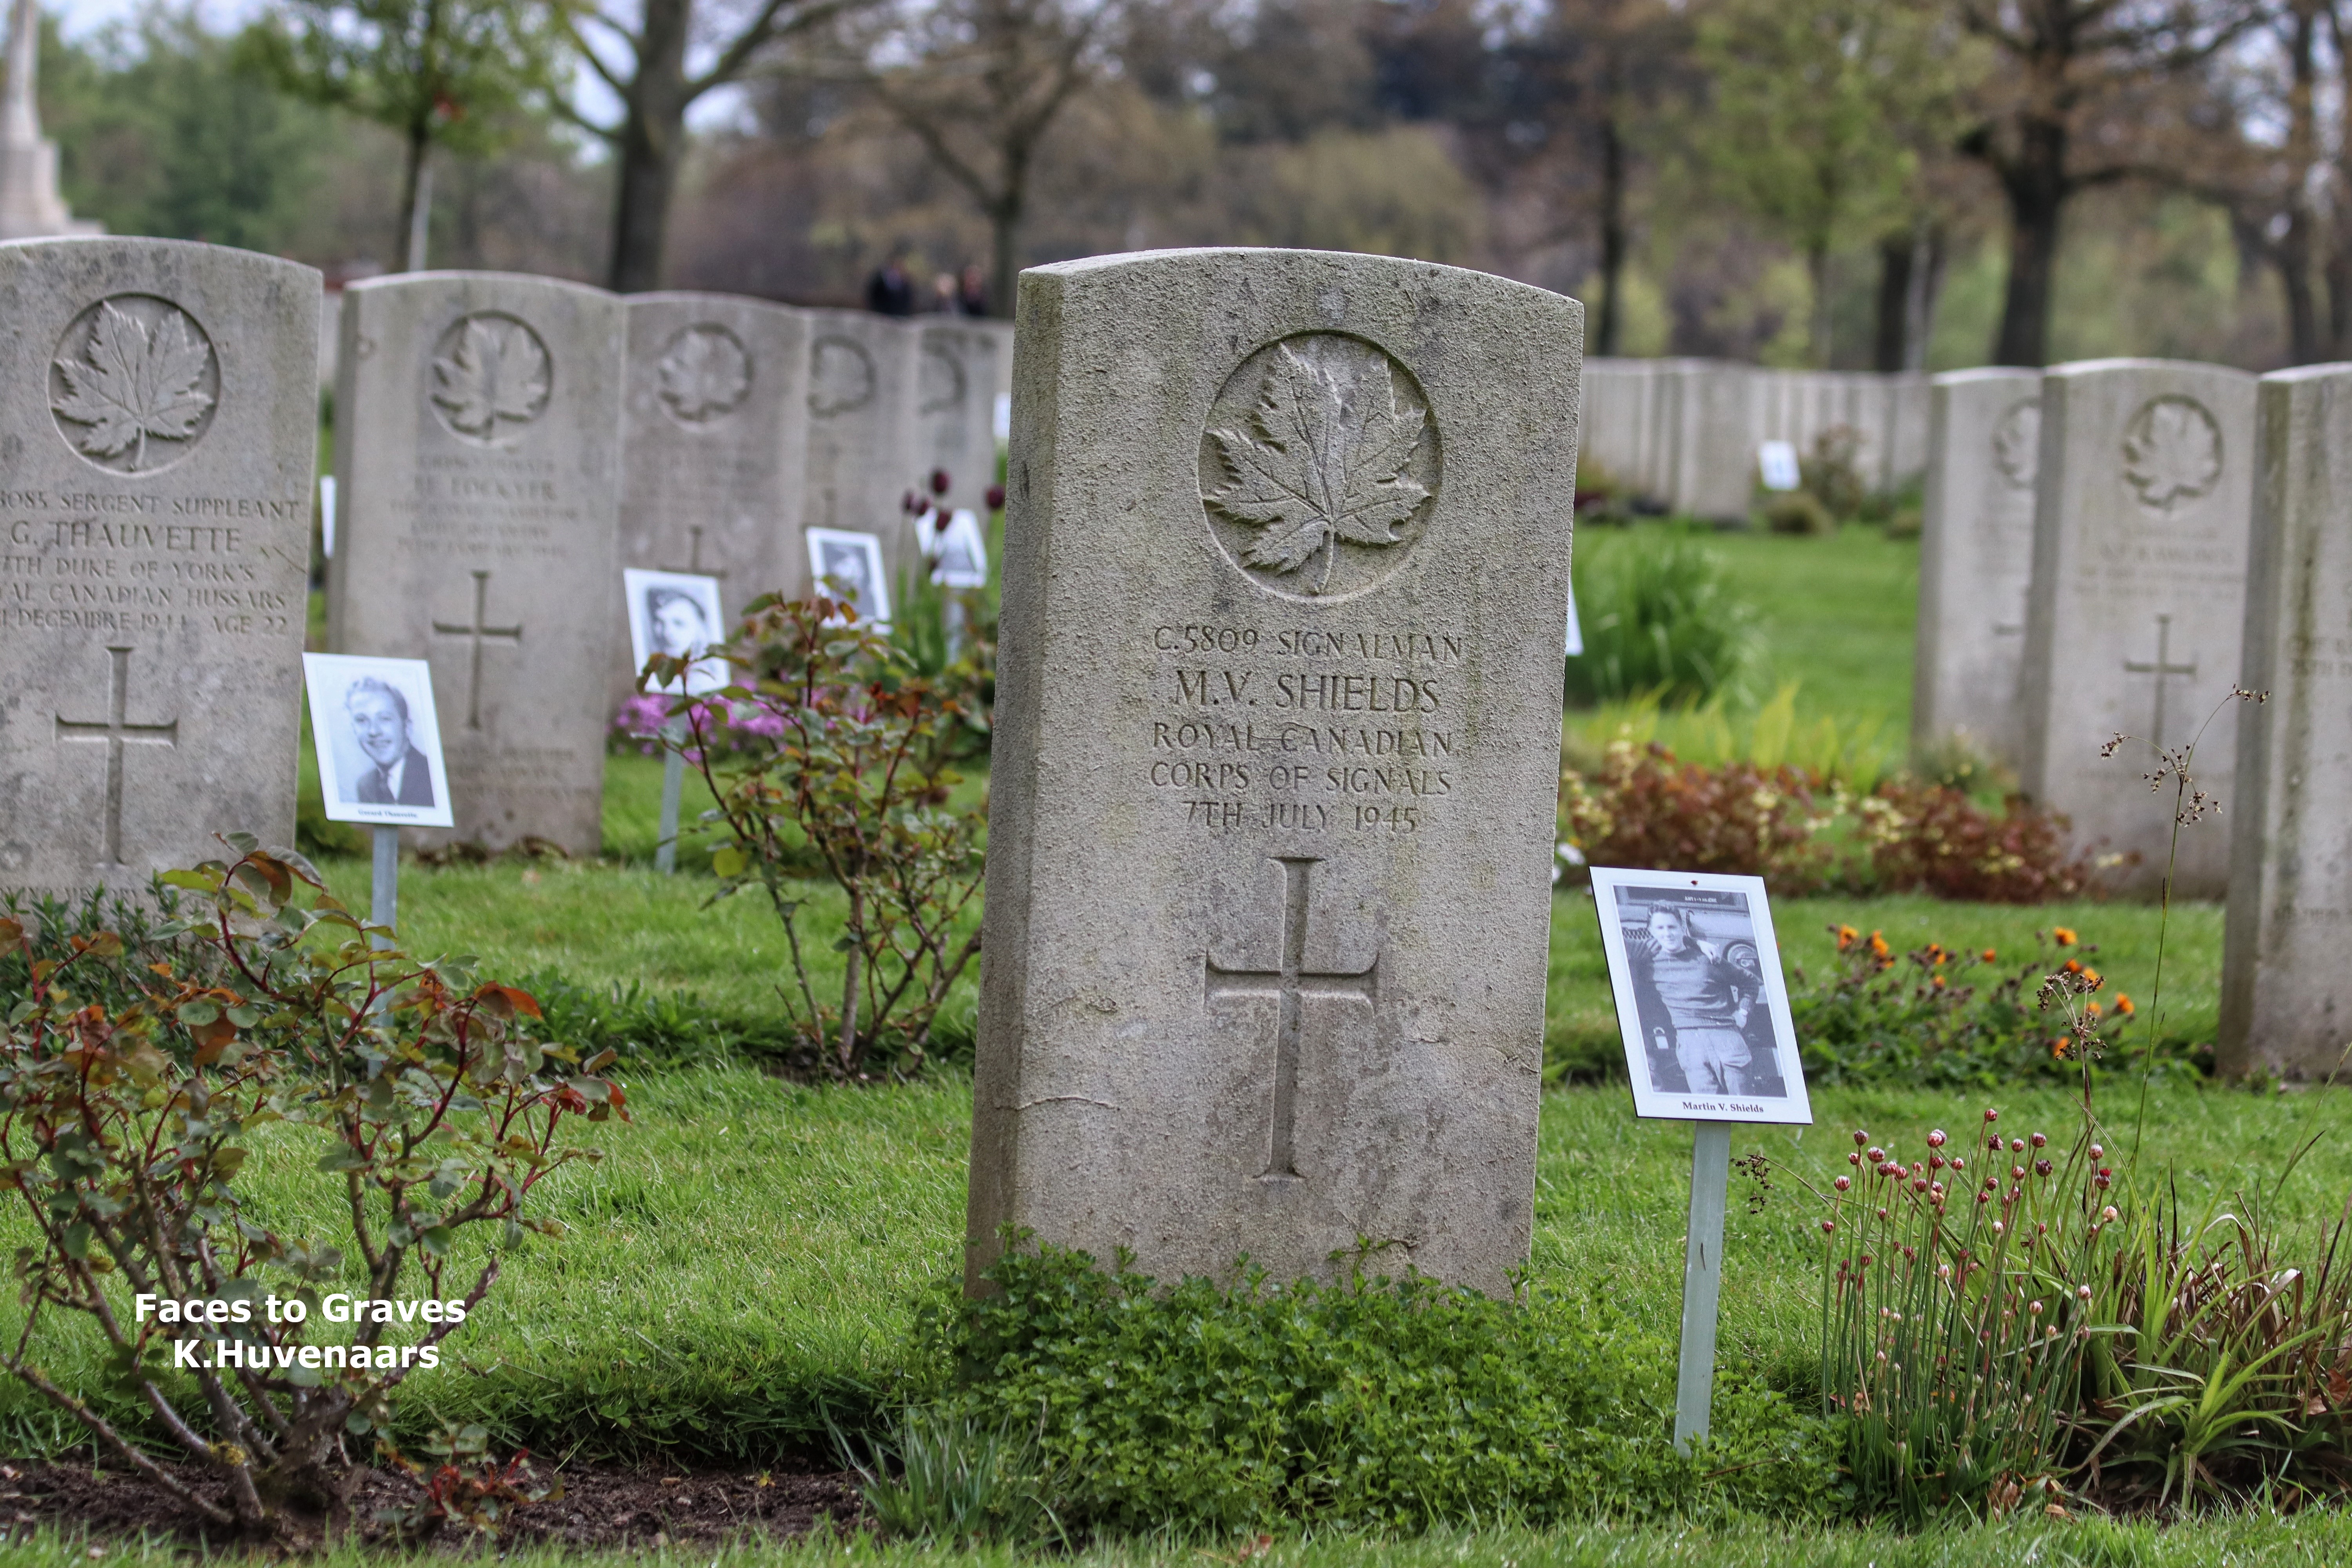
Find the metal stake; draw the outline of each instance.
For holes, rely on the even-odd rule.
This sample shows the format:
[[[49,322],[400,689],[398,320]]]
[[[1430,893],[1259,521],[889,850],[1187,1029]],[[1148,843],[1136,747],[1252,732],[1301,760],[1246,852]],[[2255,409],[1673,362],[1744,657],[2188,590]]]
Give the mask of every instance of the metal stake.
[[[1721,1257],[1728,1181],[1730,1127],[1727,1122],[1695,1122],[1674,1447],[1686,1457],[1694,1441],[1706,1436],[1708,1430],[1721,1275]]]
[[[675,873],[684,772],[683,755],[676,747],[687,733],[683,717],[670,719],[663,731],[666,743],[659,836],[656,854],[656,870],[663,875]]]
[[[399,860],[399,827],[379,825],[373,828],[373,860],[370,924],[389,928],[395,927],[397,920],[397,881]],[[382,951],[394,945],[389,931],[371,934],[371,945]]]

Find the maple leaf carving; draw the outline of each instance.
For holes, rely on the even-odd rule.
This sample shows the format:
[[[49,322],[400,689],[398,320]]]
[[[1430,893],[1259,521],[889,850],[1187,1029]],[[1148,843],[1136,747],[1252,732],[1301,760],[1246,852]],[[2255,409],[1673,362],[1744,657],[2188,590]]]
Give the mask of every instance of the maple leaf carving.
[[[2135,416],[2126,432],[2124,477],[2144,505],[2168,513],[2177,503],[2204,495],[2213,488],[2222,470],[2221,435],[2210,413],[2185,397],[2167,396],[2152,400]]]
[[[549,397],[551,366],[546,351],[528,327],[517,321],[485,315],[466,320],[449,353],[432,362],[436,387],[431,398],[453,430],[486,442],[495,438],[500,420],[520,425],[538,416]]]
[[[1313,362],[1284,343],[1267,369],[1252,422],[1255,434],[1223,429],[1210,432],[1229,482],[1205,500],[1223,515],[1261,531],[1243,553],[1246,564],[1281,574],[1300,571],[1320,552],[1325,559],[1309,594],[1328,589],[1339,542],[1381,548],[1402,542],[1394,529],[1410,519],[1431,492],[1406,473],[1425,433],[1426,411],[1398,406],[1394,380],[1385,363],[1376,363],[1349,383],[1332,368]]]
[[[734,409],[748,390],[751,374],[749,354],[730,332],[719,326],[705,325],[688,328],[675,337],[658,365],[662,398],[676,416],[689,423],[699,423]]]
[[[110,301],[101,305],[80,357],[55,361],[66,391],[52,405],[58,418],[88,427],[76,443],[84,454],[106,458],[130,454],[129,471],[137,472],[148,467],[146,443],[151,437],[181,442],[192,437],[215,399],[199,387],[211,361],[211,348],[200,335],[191,335],[185,317],[175,310],[156,321],[151,329]]]

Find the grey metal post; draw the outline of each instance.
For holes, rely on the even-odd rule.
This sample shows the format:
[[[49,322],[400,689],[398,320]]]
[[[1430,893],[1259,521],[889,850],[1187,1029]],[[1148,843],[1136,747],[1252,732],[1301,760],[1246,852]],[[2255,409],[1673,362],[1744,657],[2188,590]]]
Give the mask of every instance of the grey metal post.
[[[683,718],[675,718],[665,724],[664,736],[666,743],[661,812],[655,868],[660,874],[674,874],[681,805],[684,767],[683,754],[675,746],[687,734]]]
[[[378,826],[373,828],[373,855],[370,924],[390,928],[397,923],[397,881],[399,860],[399,829],[394,826]],[[371,944],[380,950],[394,945],[390,934],[377,933],[371,936]]]
[[[1727,1122],[1695,1122],[1674,1446],[1678,1454],[1687,1455],[1694,1441],[1706,1436],[1708,1430],[1721,1274],[1721,1257],[1728,1182],[1730,1128]]]
[[[961,591],[949,589],[944,608],[945,653],[951,663],[961,657],[965,640],[966,612]]]

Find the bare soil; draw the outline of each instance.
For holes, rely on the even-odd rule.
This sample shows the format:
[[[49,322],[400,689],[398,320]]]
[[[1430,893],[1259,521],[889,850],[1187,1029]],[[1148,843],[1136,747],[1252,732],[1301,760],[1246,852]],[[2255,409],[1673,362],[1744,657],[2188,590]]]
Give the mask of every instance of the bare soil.
[[[855,1476],[846,1472],[674,1472],[580,1466],[555,1473],[563,1495],[517,1508],[499,1537],[511,1545],[548,1544],[583,1549],[614,1549],[728,1541],[742,1537],[792,1539],[832,1524],[851,1525],[860,1510]],[[122,1468],[83,1463],[0,1463],[0,1540],[43,1525],[105,1539],[130,1536],[178,1538],[192,1548],[233,1546],[236,1538],[193,1512],[142,1478]],[[351,1495],[350,1529],[364,1541],[395,1544],[394,1528],[377,1521],[379,1510],[408,1509],[422,1496],[418,1482],[398,1470],[368,1469],[358,1472]],[[217,1500],[223,1489],[193,1466],[167,1466],[202,1496]],[[320,1542],[298,1521],[276,1545],[299,1547]],[[435,1537],[457,1545],[476,1539],[463,1525],[443,1525]]]

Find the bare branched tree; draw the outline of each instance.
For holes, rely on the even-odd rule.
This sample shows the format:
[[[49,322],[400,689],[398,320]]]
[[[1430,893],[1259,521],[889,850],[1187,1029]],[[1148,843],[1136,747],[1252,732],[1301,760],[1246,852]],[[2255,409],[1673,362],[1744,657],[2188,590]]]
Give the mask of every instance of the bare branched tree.
[[[666,237],[686,140],[686,115],[698,100],[737,80],[785,41],[839,16],[869,0],[753,0],[747,11],[727,17],[698,13],[697,0],[642,0],[633,18],[621,0],[580,0],[566,13],[572,40],[588,68],[621,100],[622,112],[614,123],[587,116],[564,95],[552,100],[557,111],[612,146],[617,181],[607,286],[622,293],[658,288]],[[695,55],[709,60],[698,70],[689,68]]]
[[[1011,317],[1033,172],[1040,145],[1060,112],[1094,79],[1118,0],[934,0],[919,10],[898,15],[885,27],[857,31],[849,40],[852,67],[877,102],[919,140],[939,168],[968,193],[992,227],[991,314]]]

